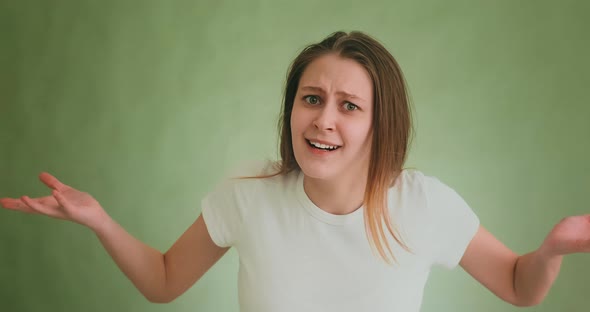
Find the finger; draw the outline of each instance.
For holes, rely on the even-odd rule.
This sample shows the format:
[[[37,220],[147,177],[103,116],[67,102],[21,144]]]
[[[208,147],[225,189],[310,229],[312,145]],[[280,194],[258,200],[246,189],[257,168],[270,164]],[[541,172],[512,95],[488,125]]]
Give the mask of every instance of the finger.
[[[57,178],[50,174],[46,172],[43,172],[39,175],[39,179],[50,188],[58,190],[62,190],[66,188],[67,186],[59,181]]]
[[[11,209],[20,209],[28,206],[20,199],[6,198],[0,198],[0,206],[3,206],[4,208]],[[45,196],[38,198],[33,199],[31,200],[36,201],[39,203],[43,205],[50,206],[56,206],[59,204],[53,196]]]
[[[36,211],[35,211],[26,205],[22,200],[18,199],[7,198],[4,198],[0,199],[0,205],[5,208],[7,209],[19,211],[29,213],[36,213]]]
[[[55,197],[51,195],[49,196],[45,196],[37,199],[38,202],[43,205],[48,206],[55,207],[53,206],[58,206],[59,204],[55,198]]]
[[[60,206],[64,208],[60,211],[63,215],[63,219],[69,220],[73,221],[72,216],[74,214],[75,210],[76,209],[62,193],[56,190],[53,190],[52,193],[53,196]]]
[[[21,199],[28,207],[38,213],[40,213],[51,217],[63,219],[63,213],[62,213],[57,209],[51,209],[50,207],[43,205],[32,199],[27,196],[22,196]]]
[[[14,205],[16,204],[17,200],[10,198],[0,198],[0,205],[1,205],[5,208],[12,209],[10,208],[15,208]]]
[[[71,211],[71,206],[69,202],[64,196],[62,193],[56,190],[54,190],[53,189],[52,194],[56,201],[57,199],[58,204],[62,206],[67,211]]]

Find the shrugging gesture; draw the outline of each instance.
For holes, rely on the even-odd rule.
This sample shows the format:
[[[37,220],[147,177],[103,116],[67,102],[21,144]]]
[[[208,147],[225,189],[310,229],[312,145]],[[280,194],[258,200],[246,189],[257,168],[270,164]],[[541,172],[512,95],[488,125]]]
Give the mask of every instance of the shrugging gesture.
[[[30,213],[45,215],[54,218],[72,221],[88,227],[94,229],[105,219],[106,213],[96,199],[89,194],[78,190],[61,182],[55,177],[48,173],[44,172],[39,175],[39,179],[47,186],[51,189],[51,195],[37,198],[31,198],[27,196],[22,196],[18,199],[10,198],[0,198],[0,203],[4,208]]]

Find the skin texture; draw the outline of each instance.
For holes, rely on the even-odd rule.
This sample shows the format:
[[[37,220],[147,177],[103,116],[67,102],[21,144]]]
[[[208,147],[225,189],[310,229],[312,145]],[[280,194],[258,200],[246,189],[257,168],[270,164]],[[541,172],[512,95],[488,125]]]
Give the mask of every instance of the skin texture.
[[[304,174],[304,188],[309,197],[316,205],[333,214],[347,214],[359,208],[362,204],[367,177],[372,138],[373,90],[371,78],[364,68],[355,61],[332,54],[328,54],[317,59],[310,63],[302,75],[294,102],[291,118],[292,140],[295,157]],[[340,146],[337,150],[321,155],[313,154],[306,139],[314,141],[321,141]],[[347,96],[340,92],[345,92],[357,97]]]
[[[460,263],[466,271],[483,285],[503,300],[517,306],[533,306],[542,302],[548,293],[559,273],[562,260],[564,255],[576,253],[590,253],[590,215],[564,217],[560,222],[556,224],[546,237],[539,248],[529,253],[520,256],[516,254],[499,241],[483,227],[480,227],[477,233],[470,243]]]

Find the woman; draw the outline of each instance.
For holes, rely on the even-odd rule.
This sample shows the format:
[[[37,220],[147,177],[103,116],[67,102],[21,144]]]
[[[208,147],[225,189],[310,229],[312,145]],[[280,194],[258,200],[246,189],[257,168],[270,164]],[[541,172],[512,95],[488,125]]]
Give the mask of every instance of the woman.
[[[79,223],[92,229],[119,267],[147,299],[153,302],[169,302],[183,293],[234,245],[240,255],[239,294],[241,311],[419,311],[422,294],[431,266],[437,264],[452,268],[458,264],[501,299],[518,306],[529,306],[541,303],[558,274],[563,254],[590,251],[590,216],[567,217],[555,226],[538,249],[525,255],[516,255],[481,226],[477,217],[457,193],[437,179],[403,167],[411,133],[410,107],[401,70],[389,52],[374,39],[360,32],[336,32],[319,43],[306,47],[294,61],[288,73],[281,123],[281,160],[253,173],[253,177],[227,180],[202,201],[202,213],[167,252],[163,254],[135,239],[113,220],[93,197],[62,183],[48,173],[41,173],[40,180],[53,190],[50,196],[32,199],[26,196],[17,199],[3,198],[0,202],[5,208],[46,215]]]

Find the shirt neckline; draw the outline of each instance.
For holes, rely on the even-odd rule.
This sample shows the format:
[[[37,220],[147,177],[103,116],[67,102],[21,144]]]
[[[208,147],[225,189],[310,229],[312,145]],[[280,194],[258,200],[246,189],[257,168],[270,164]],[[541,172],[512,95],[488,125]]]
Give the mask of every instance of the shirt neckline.
[[[298,199],[306,211],[313,217],[325,223],[333,225],[345,225],[355,223],[361,221],[363,217],[364,205],[359,208],[353,212],[345,215],[336,215],[325,211],[320,208],[314,204],[305,192],[303,185],[304,174],[302,170],[298,170],[297,182],[296,184],[297,190],[296,195]]]

